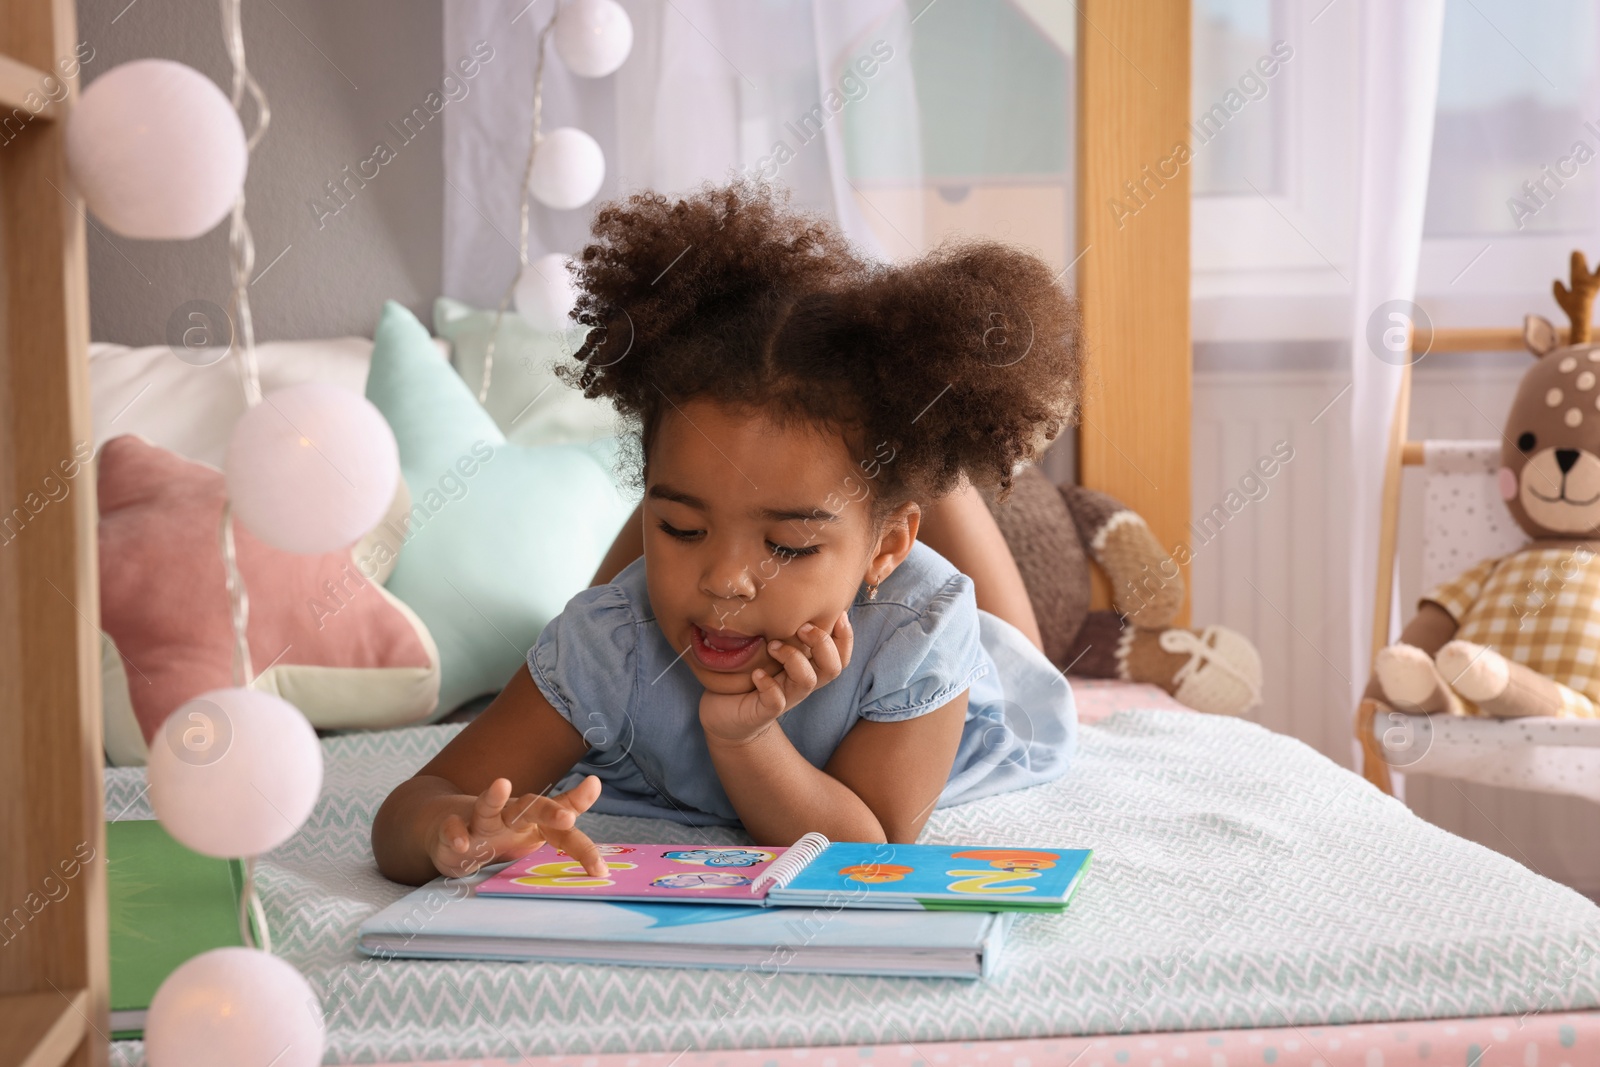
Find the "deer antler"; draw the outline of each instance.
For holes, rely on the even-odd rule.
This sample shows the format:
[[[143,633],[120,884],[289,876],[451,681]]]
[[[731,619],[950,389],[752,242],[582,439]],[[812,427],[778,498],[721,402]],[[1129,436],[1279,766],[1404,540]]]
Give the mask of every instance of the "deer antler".
[[[1575,345],[1590,342],[1590,314],[1596,295],[1600,290],[1600,262],[1595,272],[1589,272],[1585,256],[1581,251],[1576,250],[1571,253],[1570,265],[1571,285],[1570,289],[1559,280],[1554,282],[1553,290],[1556,301],[1569,317],[1571,326],[1568,343]]]

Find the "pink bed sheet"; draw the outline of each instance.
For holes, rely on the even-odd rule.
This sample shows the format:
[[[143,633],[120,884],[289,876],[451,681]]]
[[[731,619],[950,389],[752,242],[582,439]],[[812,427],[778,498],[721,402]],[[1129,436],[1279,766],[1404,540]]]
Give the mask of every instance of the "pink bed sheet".
[[[1097,723],[1117,711],[1129,709],[1191,710],[1154,685],[1111,680],[1087,679],[1069,676],[1080,723]]]
[[[716,1067],[1035,1067],[1593,1067],[1600,1064],[1600,1011],[1382,1023],[967,1042],[616,1054],[450,1061],[433,1067]]]

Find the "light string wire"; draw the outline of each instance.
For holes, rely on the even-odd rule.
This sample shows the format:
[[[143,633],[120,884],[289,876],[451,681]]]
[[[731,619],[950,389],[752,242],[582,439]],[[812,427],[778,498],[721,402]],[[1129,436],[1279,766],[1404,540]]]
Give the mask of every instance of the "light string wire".
[[[230,337],[230,350],[235,356],[247,407],[257,404],[262,397],[254,341],[253,322],[248,293],[248,287],[255,260],[255,250],[252,235],[245,215],[246,197],[242,186],[232,208],[229,236],[229,259],[232,287],[230,310],[233,326]],[[224,42],[233,70],[231,101],[236,111],[240,111],[247,91],[255,103],[256,123],[246,142],[247,160],[270,126],[271,112],[265,94],[247,67],[243,34],[241,0],[221,0]]]
[[[232,286],[230,313],[233,325],[228,342],[235,359],[247,409],[259,403],[262,398],[248,289],[255,258],[253,239],[245,216],[246,198],[242,185],[231,212],[229,239],[229,263]],[[247,634],[249,610],[248,594],[239,568],[233,528],[232,501],[223,504],[219,537],[234,638],[233,675],[235,686],[248,689],[254,679]],[[247,160],[270,126],[271,113],[265,94],[248,69],[245,56],[241,0],[220,0],[224,43],[233,71],[231,104],[244,120],[241,109],[247,91],[255,103],[256,123],[246,142]],[[241,940],[245,946],[272,953],[272,943],[255,880],[256,858],[244,857],[238,916]]]
[[[234,633],[233,680],[236,687],[248,688],[255,679],[247,637],[247,629],[249,613],[249,598],[238,563],[233,527],[233,511],[231,501],[226,501],[223,508],[219,540],[225,572],[226,589],[229,597],[231,621]]]
[[[514,296],[517,285],[529,263],[528,255],[530,215],[530,187],[536,154],[542,139],[542,86],[547,57],[547,44],[561,11],[561,4],[559,0],[556,10],[538,35],[534,75],[530,145],[519,193],[519,216],[518,269],[499,303],[487,342],[478,401],[486,404],[491,382],[494,358],[502,319]]]

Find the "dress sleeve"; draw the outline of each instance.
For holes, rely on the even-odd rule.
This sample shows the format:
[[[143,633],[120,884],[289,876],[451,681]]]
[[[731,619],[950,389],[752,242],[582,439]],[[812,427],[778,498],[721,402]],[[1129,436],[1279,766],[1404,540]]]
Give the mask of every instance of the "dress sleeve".
[[[943,706],[988,672],[989,662],[980,640],[980,622],[971,579],[958,572],[943,585],[920,612],[907,611],[907,617],[888,631],[875,649],[863,677],[861,717],[873,721],[894,722],[920,716]]]
[[[1432,602],[1443,608],[1458,625],[1482,593],[1485,584],[1499,562],[1499,558],[1491,558],[1481,561],[1452,580],[1442,583],[1423,594],[1418,600]]]
[[[624,590],[611,584],[581,590],[543,630],[527,657],[531,678],[558,713],[582,735],[592,754],[628,740],[636,675],[638,619]]]

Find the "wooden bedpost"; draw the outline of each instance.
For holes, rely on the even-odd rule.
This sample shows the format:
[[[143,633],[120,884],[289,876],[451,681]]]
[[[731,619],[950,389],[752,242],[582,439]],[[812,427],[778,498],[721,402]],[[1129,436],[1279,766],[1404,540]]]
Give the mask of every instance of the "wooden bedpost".
[[[1190,206],[1189,141],[1191,17],[1189,0],[1078,0],[1077,240],[1076,289],[1082,304],[1090,352],[1078,446],[1080,484],[1110,493],[1143,515],[1164,547],[1185,561],[1189,549],[1191,377],[1190,318]],[[1097,571],[1094,606],[1110,606],[1109,590]],[[1188,621],[1186,602],[1177,622]]]
[[[64,120],[78,87],[75,10],[72,0],[7,0],[0,23],[0,272],[0,722],[0,854],[0,1062],[42,1067],[104,1065],[108,1056],[108,978],[103,815],[95,475],[87,457],[94,441],[89,409],[87,281],[83,206],[75,197],[64,159]]]

